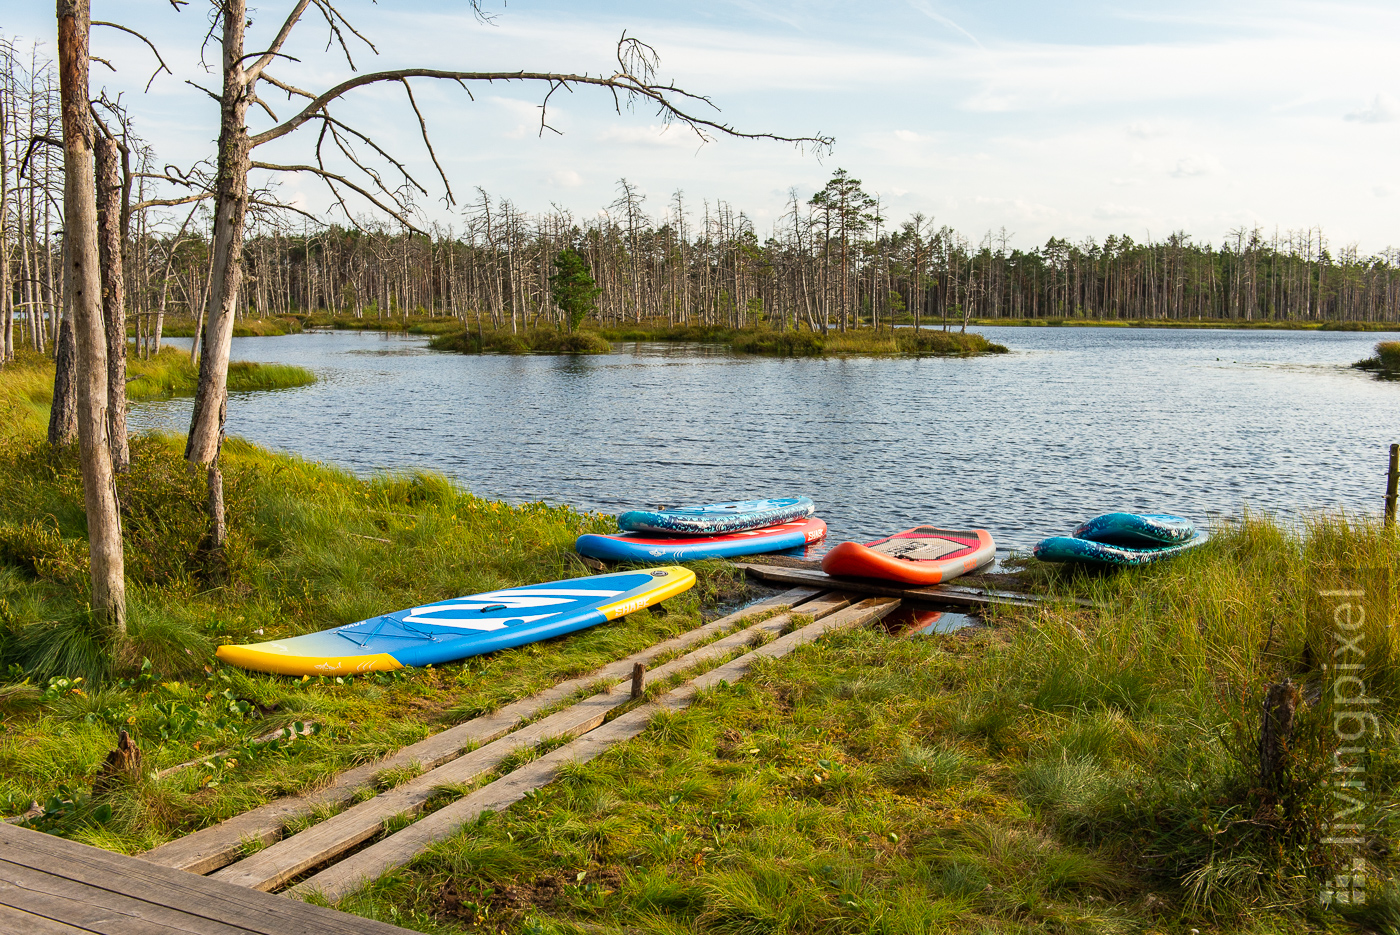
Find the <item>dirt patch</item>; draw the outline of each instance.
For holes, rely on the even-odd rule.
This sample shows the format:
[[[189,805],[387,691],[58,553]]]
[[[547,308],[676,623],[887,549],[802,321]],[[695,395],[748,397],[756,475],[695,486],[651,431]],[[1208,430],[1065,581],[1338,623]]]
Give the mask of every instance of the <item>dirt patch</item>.
[[[441,903],[440,915],[478,924],[489,919],[500,921],[519,918],[530,910],[550,910],[568,904],[575,895],[585,891],[615,892],[626,878],[623,869],[615,866],[591,866],[579,873],[554,872],[538,875],[527,881],[518,881],[493,886],[480,882],[449,880],[440,887],[439,896]]]

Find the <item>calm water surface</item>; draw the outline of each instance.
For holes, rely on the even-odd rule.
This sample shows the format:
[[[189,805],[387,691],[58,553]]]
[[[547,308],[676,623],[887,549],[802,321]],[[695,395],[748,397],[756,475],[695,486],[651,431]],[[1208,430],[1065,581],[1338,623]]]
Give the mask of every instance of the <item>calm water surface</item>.
[[[1025,548],[1096,513],[1118,510],[1175,512],[1201,521],[1249,508],[1293,515],[1324,508],[1379,512],[1389,443],[1400,440],[1400,387],[1345,368],[1390,335],[1357,333],[1180,331],[1098,328],[983,328],[983,334],[1014,349],[1012,354],[974,359],[777,359],[744,357],[713,347],[627,344],[599,357],[465,356],[429,351],[422,337],[337,332],[234,340],[233,359],[303,364],[321,381],[302,389],[237,395],[229,403],[229,432],[359,472],[428,468],[451,475],[480,495],[519,502],[538,499],[599,511],[801,493],[814,497],[835,541],[881,535],[924,522],[986,526],[1003,546]],[[189,399],[134,404],[132,427],[187,429]]]

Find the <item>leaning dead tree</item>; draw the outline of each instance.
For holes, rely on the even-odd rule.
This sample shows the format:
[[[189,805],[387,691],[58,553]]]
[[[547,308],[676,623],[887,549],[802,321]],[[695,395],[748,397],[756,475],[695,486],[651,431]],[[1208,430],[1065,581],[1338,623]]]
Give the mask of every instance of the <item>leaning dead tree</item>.
[[[438,174],[448,204],[455,203],[451,185],[433,149],[427,121],[413,96],[412,79],[453,80],[469,94],[470,83],[519,82],[539,85],[543,90],[540,131],[550,130],[547,107],[555,92],[590,86],[612,94],[618,111],[641,103],[655,108],[665,123],[681,123],[706,141],[714,134],[750,139],[764,139],[825,148],[833,141],[825,136],[787,137],[769,133],[745,133],[691,109],[713,106],[709,100],[656,78],[657,56],[652,48],[624,34],[617,47],[617,70],[599,75],[541,72],[489,72],[407,68],[361,74],[321,91],[306,91],[274,77],[270,70],[307,11],[314,6],[351,68],[355,68],[348,43],[357,40],[375,54],[378,49],[327,0],[299,0],[263,51],[245,52],[248,12],[246,0],[215,0],[213,27],[220,37],[222,82],[214,205],[212,269],[202,336],[204,347],[186,452],[187,460],[208,469],[211,552],[222,551],[224,525],[221,475],[217,464],[227,418],[227,373],[232,335],[243,279],[244,232],[250,201],[249,174],[252,169],[311,174],[323,180],[348,219],[354,220],[344,198],[352,192],[412,231],[423,233],[414,222],[412,197],[429,193],[398,158],[363,131],[342,120],[331,108],[353,91],[373,85],[399,84],[416,118],[423,144]],[[316,128],[312,163],[280,164],[253,160],[254,150],[308,126]],[[297,113],[283,122],[259,92],[271,89],[305,103]],[[359,155],[358,147],[390,166],[403,183],[391,188],[380,171]],[[275,125],[259,131],[249,130],[249,111],[255,104]],[[338,155],[353,167],[347,172],[333,172],[325,157]],[[473,0],[472,7],[480,15],[479,0]]]

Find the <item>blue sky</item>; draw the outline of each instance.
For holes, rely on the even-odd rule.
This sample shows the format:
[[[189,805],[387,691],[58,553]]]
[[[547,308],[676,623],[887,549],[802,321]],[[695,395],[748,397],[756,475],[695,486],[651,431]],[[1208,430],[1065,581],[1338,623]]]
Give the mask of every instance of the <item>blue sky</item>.
[[[1218,244],[1230,228],[1258,224],[1270,232],[1321,225],[1334,249],[1356,242],[1365,253],[1400,244],[1396,221],[1400,198],[1400,3],[949,2],[910,0],[856,4],[804,0],[677,2],[486,2],[498,15],[491,26],[477,23],[463,4],[348,0],[341,7],[380,49],[354,49],[362,70],[401,67],[606,71],[623,28],[657,47],[663,78],[713,98],[725,120],[744,130],[836,136],[835,152],[820,159],[782,144],[721,139],[702,147],[679,126],[665,131],[647,110],[618,116],[596,91],[557,96],[550,122],[565,134],[537,136],[539,90],[498,86],[475,89],[475,103],[454,86],[414,85],[460,201],[477,186],[535,212],[557,203],[584,217],[613,200],[620,176],[640,185],[655,216],[680,188],[691,206],[721,198],[747,212],[763,236],[782,212],[790,187],[805,198],[839,166],[861,179],[895,221],[919,210],[975,239],[1004,226],[1016,246],[1036,246],[1049,237],[1162,236],[1175,229]],[[177,15],[164,0],[94,0],[94,18],[126,21],[154,38],[179,79],[163,76],[143,95],[151,59],[134,40],[100,29],[93,47],[121,68],[116,76],[95,65],[94,80],[121,92],[163,159],[183,164],[210,153],[218,122],[215,105],[183,81],[215,81],[200,69],[198,46],[208,22],[199,0]],[[400,89],[360,91],[338,111],[406,158],[426,183],[433,175]],[[350,74],[342,59],[325,50],[326,29],[309,17],[289,49],[301,63],[280,63],[274,74],[301,87],[325,87]],[[52,36],[52,10],[41,3],[0,15],[0,30],[26,38]],[[282,183],[283,194],[316,211],[329,203],[315,182],[291,177]],[[290,2],[257,7],[249,47],[274,32]],[[269,161],[307,161],[309,134],[257,151]],[[429,218],[461,226],[461,216],[438,201],[422,205]]]

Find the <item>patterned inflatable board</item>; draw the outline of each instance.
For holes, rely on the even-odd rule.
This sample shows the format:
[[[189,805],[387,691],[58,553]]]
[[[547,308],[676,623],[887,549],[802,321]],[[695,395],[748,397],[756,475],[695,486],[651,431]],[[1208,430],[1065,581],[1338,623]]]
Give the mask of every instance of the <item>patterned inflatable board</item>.
[[[1141,565],[1169,558],[1208,542],[1209,534],[1198,530],[1190,540],[1174,544],[1143,547],[1117,545],[1068,536],[1049,537],[1038,542],[1034,548],[1034,554],[1037,559],[1049,562],[1078,562],[1130,566]]]
[[[949,529],[925,524],[863,545],[852,542],[842,543],[827,553],[822,562],[822,569],[831,575],[879,578],[915,585],[933,585],[967,573],[991,561],[994,556],[995,544],[989,532],[982,529]]]
[[[1125,512],[1115,512],[1095,517],[1077,526],[1071,533],[1073,537],[1107,544],[1142,548],[1190,542],[1196,536],[1196,526],[1189,520],[1178,516],[1166,514],[1140,514]]]
[[[252,670],[292,675],[347,675],[451,662],[475,655],[549,639],[627,615],[685,591],[695,584],[695,575],[685,567],[673,566],[616,573],[495,590],[415,607],[326,630],[280,640],[244,645],[219,646],[216,656],[224,662]]]
[[[624,532],[610,535],[584,534],[576,540],[575,549],[582,555],[614,561],[661,562],[673,561],[677,562],[743,556],[783,550],[819,541],[826,536],[827,527],[822,519],[811,517],[754,530],[708,536],[661,536],[649,533]]]
[[[686,536],[709,536],[763,528],[807,518],[814,513],[815,508],[812,499],[804,497],[742,501],[654,511],[632,510],[618,516],[618,525],[621,531]]]

